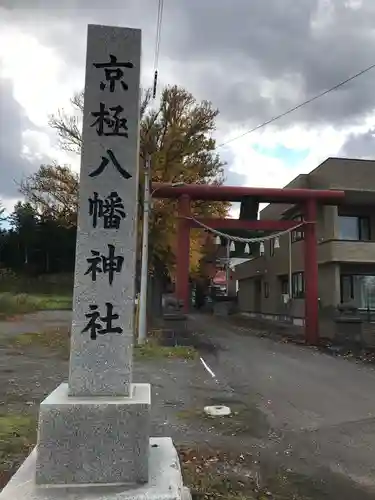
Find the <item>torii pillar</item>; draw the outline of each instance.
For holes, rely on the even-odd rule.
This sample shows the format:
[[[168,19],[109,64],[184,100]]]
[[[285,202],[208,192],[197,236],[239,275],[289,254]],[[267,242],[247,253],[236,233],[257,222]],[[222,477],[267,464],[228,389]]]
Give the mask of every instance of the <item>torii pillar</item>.
[[[319,343],[319,317],[318,294],[318,265],[317,242],[316,231],[317,209],[317,201],[311,198],[304,203],[304,211],[306,224],[304,226],[304,247],[305,299],[305,339],[307,344],[316,345]]]
[[[183,302],[183,312],[188,312],[189,308],[189,271],[190,249],[190,222],[189,218],[191,214],[190,207],[190,198],[187,194],[183,194],[178,200],[178,211],[177,242],[176,289],[177,298]]]

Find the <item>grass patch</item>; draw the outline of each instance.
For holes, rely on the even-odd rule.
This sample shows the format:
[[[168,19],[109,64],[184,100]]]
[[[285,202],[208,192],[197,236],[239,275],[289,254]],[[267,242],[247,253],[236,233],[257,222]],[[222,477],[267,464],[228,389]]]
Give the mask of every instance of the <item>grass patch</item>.
[[[9,336],[2,339],[2,344],[6,343],[6,346],[14,348],[17,352],[22,352],[28,349],[45,349],[54,354],[61,359],[68,360],[70,352],[70,336],[69,331],[65,328],[56,328],[56,329],[35,333],[26,333],[14,336]]]
[[[22,353],[30,349],[38,349],[42,348],[51,352],[61,359],[68,360],[70,352],[70,335],[67,328],[62,327],[51,330],[46,330],[41,332],[25,333],[13,336],[8,336],[1,339],[1,345],[12,348],[17,352]],[[197,353],[193,348],[181,346],[170,347],[159,345],[156,339],[151,338],[148,342],[140,346],[136,346],[134,350],[134,357],[137,359],[161,359],[170,358],[191,360],[196,358]]]
[[[3,472],[12,470],[29,452],[34,445],[36,438],[36,423],[35,418],[29,415],[11,414],[0,415],[0,471]]]
[[[44,349],[55,355],[61,359],[68,360],[70,352],[70,335],[69,330],[65,327],[61,327],[40,332],[24,333],[13,336],[5,336],[0,339],[0,344],[5,347],[11,347],[16,352],[21,354],[27,350]],[[135,346],[134,355],[135,359],[161,359],[170,358],[191,360],[196,358],[197,352],[192,347],[177,346],[173,347],[161,346],[155,338],[151,338],[144,344],[140,346]]]
[[[73,273],[61,273],[53,275],[41,275],[37,277],[28,275],[16,274],[2,270],[0,270],[0,293],[5,292],[10,292],[14,294],[26,293],[29,294],[54,295],[72,295],[74,279]]]
[[[0,293],[0,314],[3,318],[9,316],[16,314],[23,314],[40,310],[68,310],[72,308],[72,297],[67,295],[37,295],[21,293],[22,294],[15,294],[7,292],[7,293]]]
[[[163,358],[193,360],[197,358],[197,352],[194,348],[190,347],[182,346],[164,346],[160,345],[158,339],[157,335],[150,337],[145,344],[136,346],[135,345],[134,354],[135,359],[159,359]]]

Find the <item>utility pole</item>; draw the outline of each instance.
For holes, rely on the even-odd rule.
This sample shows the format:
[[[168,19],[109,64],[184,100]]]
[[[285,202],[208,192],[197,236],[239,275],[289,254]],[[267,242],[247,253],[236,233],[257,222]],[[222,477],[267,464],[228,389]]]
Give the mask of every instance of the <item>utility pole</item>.
[[[288,280],[289,284],[288,288],[289,298],[289,304],[292,299],[293,290],[292,289],[292,239],[292,233],[290,230],[288,233],[288,256],[289,264],[288,275],[289,273]]]
[[[230,265],[229,267],[230,259],[230,246],[231,242],[228,238],[227,242],[226,251],[226,295],[229,296],[229,292],[230,274]]]
[[[143,344],[147,337],[147,306],[148,284],[148,261],[149,239],[149,217],[151,205],[150,182],[150,177],[151,163],[150,156],[148,156],[145,162],[144,175],[144,190],[143,213],[142,251],[141,254],[141,274],[139,314],[138,331],[138,344]]]

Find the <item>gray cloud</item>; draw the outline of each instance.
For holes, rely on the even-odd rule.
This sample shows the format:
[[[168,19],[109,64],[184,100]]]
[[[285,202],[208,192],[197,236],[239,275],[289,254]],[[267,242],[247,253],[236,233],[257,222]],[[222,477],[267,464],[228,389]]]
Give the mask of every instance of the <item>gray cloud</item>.
[[[189,3],[185,10],[187,22],[187,27],[173,46],[174,54],[185,53],[184,64],[194,65],[198,60],[201,64],[196,71],[195,86],[197,90],[204,85],[225,116],[234,121],[255,125],[334,85],[374,62],[373,56],[375,41],[372,28],[375,17],[375,6],[373,0],[364,0],[362,8],[357,10],[345,8],[342,0],[323,2],[327,9],[319,11],[317,0],[298,2],[291,0],[254,0],[250,2],[239,0],[218,3],[212,0],[199,3]],[[284,119],[279,121],[276,126],[299,122],[345,126],[356,121],[375,107],[375,96],[373,92],[373,76],[369,73]],[[275,94],[272,99],[265,96],[267,82],[275,84]],[[331,15],[328,7],[330,3],[332,7]],[[320,27],[316,26],[320,18]]]
[[[245,175],[238,173],[232,170],[230,166],[234,159],[233,151],[227,148],[223,148],[220,156],[223,162],[227,163],[224,168],[224,184],[228,186],[245,186],[247,180]],[[240,209],[241,204],[236,202],[231,204],[231,210],[236,214]]]
[[[235,186],[245,186],[246,184],[246,176],[233,171],[234,170],[226,169],[226,176],[225,183],[226,185]]]
[[[165,4],[161,57],[173,63],[174,74],[199,98],[209,98],[220,110],[224,120],[237,124],[255,125],[279,113],[301,101],[328,88],[374,62],[375,42],[373,35],[373,26],[375,19],[375,4],[373,0],[363,0],[361,8],[354,8],[342,0],[266,0],[233,0],[194,2],[187,0],[177,0]],[[89,22],[135,26],[143,28],[145,60],[151,64],[154,41],[157,2],[149,0],[144,2],[134,1],[107,0],[105,6],[98,0],[66,0],[63,5],[55,0],[0,0],[8,19],[19,22],[62,53],[74,64],[84,64],[85,25]],[[361,117],[375,108],[375,96],[370,73],[277,123],[278,127],[297,121],[315,125],[328,124],[343,127],[358,121]],[[270,83],[274,85],[272,97],[266,90]]]
[[[33,126],[26,116],[21,106],[13,99],[12,86],[9,81],[0,79],[0,170],[1,174],[0,193],[0,199],[11,198],[19,196],[17,184],[23,175],[32,172],[38,166],[22,157],[22,151],[23,145],[22,136],[22,132],[29,129],[33,129]]]
[[[332,86],[374,62],[375,42],[373,27],[375,20],[375,0],[363,0],[360,8],[350,7],[350,2],[341,0],[231,0],[195,2],[188,0],[175,0],[165,3],[160,62],[160,83],[181,83],[199,99],[210,99],[221,111],[219,123],[221,129],[229,130],[240,125],[250,128],[310,97]],[[24,32],[35,35],[42,43],[55,49],[74,70],[83,68],[85,55],[86,27],[88,23],[111,24],[138,27],[143,30],[143,60],[146,82],[152,65],[157,7],[157,0],[109,0],[103,1],[69,0],[0,0],[0,22],[8,26],[13,24]],[[273,127],[281,128],[294,123],[302,123],[315,127],[328,124],[338,129],[362,122],[364,116],[375,109],[375,94],[373,90],[375,69],[340,89],[275,123]],[[19,172],[31,167],[18,157],[21,146],[20,132],[27,126],[21,109],[10,97],[9,85],[0,84],[1,102],[13,103],[18,114],[18,121],[12,125],[12,116],[7,112],[7,126],[17,140],[6,140],[6,150],[1,149],[2,159],[11,154]],[[372,150],[373,136],[370,132],[361,136],[350,136],[342,151],[344,155],[361,156]],[[223,151],[223,159],[228,161],[226,184],[242,185],[246,178],[229,170],[232,159]],[[165,67],[173,76],[173,81],[167,81]],[[0,120],[6,120],[2,111]]]
[[[155,35],[156,30],[157,2],[148,1],[149,9],[145,8],[143,3],[133,0],[129,0],[125,3],[118,0],[108,0],[104,2],[97,0],[66,0],[62,3],[54,0],[18,0],[12,1],[0,0],[0,18],[8,25],[14,24],[20,27],[25,32],[36,36],[41,43],[54,48],[71,66],[78,66],[83,68],[85,63],[87,23],[127,26],[142,29],[143,33],[143,58],[150,62],[153,56]]]
[[[224,170],[224,178],[225,176],[224,184],[232,186],[244,186],[246,183],[246,176],[231,170],[231,165],[234,160],[234,155],[232,151],[227,148],[223,148],[220,155],[221,160],[225,163]]]
[[[361,134],[351,134],[347,139],[340,151],[340,156],[354,158],[371,159],[372,161],[375,157],[375,128],[365,133]]]

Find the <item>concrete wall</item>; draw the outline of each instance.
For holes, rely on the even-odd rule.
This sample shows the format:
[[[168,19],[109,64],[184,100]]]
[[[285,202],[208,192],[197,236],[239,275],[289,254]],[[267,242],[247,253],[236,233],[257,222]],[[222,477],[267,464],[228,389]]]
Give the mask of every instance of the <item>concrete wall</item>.
[[[354,190],[375,190],[375,161],[368,160],[341,158],[329,158],[307,175],[311,187],[318,189],[331,189]]]
[[[319,246],[319,262],[340,262],[365,263],[375,261],[375,241],[371,242],[353,241],[340,241],[337,240],[333,241],[329,241],[325,242]]]
[[[262,303],[261,312],[273,314],[280,310],[281,302],[281,286],[278,280],[278,277],[274,273],[266,272],[263,277],[261,305]],[[265,296],[265,289],[266,285],[268,288],[268,297]]]
[[[240,281],[239,294],[239,307],[241,311],[248,312],[260,312],[265,314],[284,315],[289,315],[303,319],[305,312],[305,299],[292,299],[289,305],[285,305],[282,299],[281,278],[274,274],[263,274],[262,279],[261,310],[255,309],[255,279],[251,278],[245,279]],[[340,265],[333,263],[319,266],[318,283],[318,290],[321,307],[325,309],[327,308],[331,311],[340,303]],[[265,283],[269,283],[269,298],[264,297],[264,287]]]
[[[289,204],[270,204],[261,211],[259,215],[259,219],[276,220],[280,218],[281,214],[292,208],[293,206]],[[284,187],[287,188],[300,189],[309,188],[308,181],[308,175],[304,174],[301,174]]]
[[[333,263],[322,265],[319,266],[318,280],[318,292],[320,300],[320,304],[322,308],[332,308],[337,306],[340,302],[340,265]]]
[[[253,258],[253,259],[241,264],[236,266],[234,273],[234,278],[240,281],[241,280],[251,277],[254,277],[263,275],[265,267],[265,261],[264,257],[259,256]]]
[[[239,281],[239,307],[241,311],[254,312],[259,312],[278,315],[287,314],[297,317],[304,317],[305,302],[304,299],[293,299],[288,306],[284,304],[282,295],[281,280],[281,276],[271,272],[267,272],[262,275],[262,280],[261,307],[260,312],[256,310],[254,301],[255,287],[254,288],[255,277],[244,279]],[[339,265],[334,263],[319,266],[319,295],[322,307],[336,307],[340,300],[340,269]],[[264,297],[264,283],[268,283],[269,287],[269,298]],[[297,272],[296,267],[293,272]],[[300,271],[304,271],[301,267]]]
[[[339,237],[338,206],[322,206],[318,208],[319,220],[322,222],[318,225],[317,232],[317,236],[318,242],[333,239],[338,239]]]
[[[375,161],[357,159],[335,158],[329,158],[310,173],[299,175],[284,188],[337,189],[348,191],[346,198],[350,205],[352,200],[351,192],[358,191],[363,193],[359,193],[356,198],[362,199],[366,191],[369,196],[368,201],[371,205],[372,192],[375,197]],[[259,219],[279,219],[286,212],[294,208],[292,205],[280,204],[270,204],[263,209],[259,215]]]
[[[255,311],[255,302],[254,298],[255,290],[255,280],[251,279],[244,279],[239,282],[238,301],[238,306],[240,311],[247,312],[251,312]]]
[[[318,238],[319,246],[318,252],[319,256],[319,262],[342,262],[363,263],[375,261],[375,191],[373,205],[354,205],[335,207],[323,207],[324,217],[323,233],[319,234],[320,238]],[[339,215],[346,216],[364,216],[370,218],[370,236],[373,241],[359,241],[339,240],[340,236],[339,231]]]

